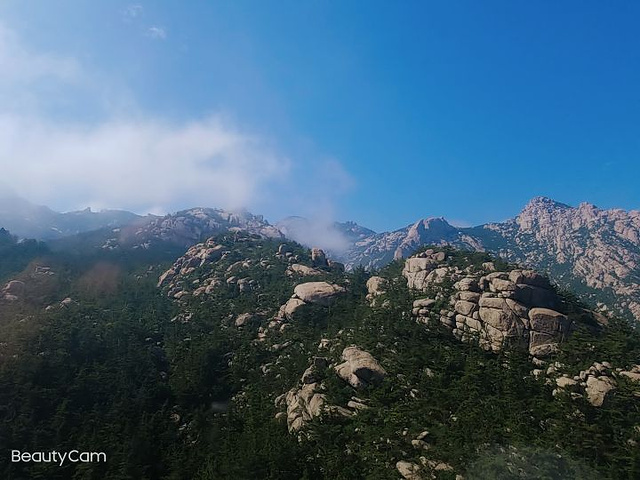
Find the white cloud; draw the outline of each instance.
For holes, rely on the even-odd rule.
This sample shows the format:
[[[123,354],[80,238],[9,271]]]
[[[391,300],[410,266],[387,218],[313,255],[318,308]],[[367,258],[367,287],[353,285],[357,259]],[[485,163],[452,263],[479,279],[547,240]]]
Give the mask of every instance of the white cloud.
[[[86,205],[130,208],[138,211],[169,210],[175,205],[195,205],[238,207],[251,205],[259,200],[261,192],[266,192],[271,181],[277,183],[288,173],[289,161],[269,147],[266,140],[247,134],[220,116],[215,116],[179,123],[123,113],[119,108],[117,116],[95,104],[87,106],[104,119],[90,124],[65,120],[44,108],[50,95],[70,102],[81,101],[83,88],[98,92],[108,82],[102,78],[95,83],[74,58],[30,51],[12,31],[0,25],[0,99],[7,101],[0,103],[0,168],[2,172],[2,182],[30,200],[68,208],[78,208]],[[37,88],[40,83],[49,85],[47,91]],[[118,103],[106,98],[103,103]],[[30,95],[33,102],[23,101]],[[10,101],[19,97],[19,103]],[[91,83],[101,84],[94,88]]]
[[[146,34],[149,38],[157,40],[162,40],[166,39],[167,35],[167,34],[166,30],[162,27],[156,26],[151,26],[153,27],[149,27],[146,31]]]
[[[323,249],[328,253],[334,256],[345,252],[349,246],[349,242],[342,232],[337,229],[332,219],[328,217],[316,216],[309,218],[296,217],[284,219],[276,225],[287,237],[310,247],[318,247]]]
[[[170,124],[148,119],[109,121],[93,126],[47,122],[34,118],[0,115],[0,167],[3,172],[3,179],[26,197],[41,203],[56,204],[62,199],[71,207],[78,208],[84,205],[127,208],[143,212],[162,209],[166,211],[173,205],[184,204],[236,208],[259,204],[261,192],[287,174],[289,161],[269,150],[264,141],[236,130],[217,116],[184,124]]]

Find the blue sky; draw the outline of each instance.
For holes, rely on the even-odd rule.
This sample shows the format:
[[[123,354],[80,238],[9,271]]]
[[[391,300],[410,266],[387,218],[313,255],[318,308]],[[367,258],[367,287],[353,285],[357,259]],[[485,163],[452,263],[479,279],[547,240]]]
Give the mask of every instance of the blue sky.
[[[64,210],[88,205],[160,212],[197,205],[246,207],[274,221],[285,215],[297,214],[356,221],[377,230],[397,228],[426,216],[443,216],[458,224],[476,224],[513,217],[532,196],[543,195],[574,205],[586,200],[604,208],[640,209],[640,3],[587,1],[483,2],[273,1],[177,2],[57,1],[8,0],[0,4],[0,69],[11,72],[0,84],[0,165],[5,169],[4,184],[28,197]]]

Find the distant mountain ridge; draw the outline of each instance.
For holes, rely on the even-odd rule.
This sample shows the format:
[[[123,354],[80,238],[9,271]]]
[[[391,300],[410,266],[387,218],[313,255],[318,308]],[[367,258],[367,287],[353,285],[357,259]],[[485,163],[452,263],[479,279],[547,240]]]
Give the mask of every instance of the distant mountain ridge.
[[[229,231],[242,230],[266,238],[288,238],[312,247],[323,247],[331,257],[344,263],[347,268],[362,266],[368,269],[379,269],[395,259],[406,258],[424,245],[447,245],[466,250],[490,252],[508,261],[546,272],[559,286],[578,292],[584,300],[603,309],[611,308],[629,318],[640,319],[640,211],[603,210],[587,202],[574,207],[541,196],[532,199],[514,219],[472,227],[455,227],[441,217],[428,217],[394,231],[377,233],[354,222],[315,222],[302,217],[287,217],[273,226],[261,216],[245,212],[232,212],[211,208],[192,208],[161,217],[142,217],[131,212],[115,211],[57,213],[46,207],[37,207],[23,200],[0,201],[0,225],[17,236],[51,240],[74,236],[79,233],[96,230],[96,235],[85,235],[83,242],[90,242],[93,248],[113,249],[122,247],[147,248],[158,241],[180,248],[186,248],[210,236]]]
[[[405,258],[424,245],[447,245],[470,250],[491,252],[508,261],[544,271],[560,286],[574,290],[591,303],[615,309],[629,317],[640,319],[640,210],[625,211],[620,209],[604,210],[585,202],[574,208],[545,197],[536,197],[531,200],[516,218],[504,222],[487,224],[468,228],[453,227],[444,218],[428,218],[393,232],[376,233],[353,243],[340,259],[350,267],[360,265],[370,268],[379,268],[394,259]]]
[[[20,238],[33,238],[41,240],[51,240],[66,237],[88,231],[109,227],[115,227],[130,224],[144,218],[146,218],[131,212],[120,210],[103,210],[95,213],[89,208],[82,210],[63,213],[57,212],[45,206],[35,205],[24,199],[14,196],[2,196],[0,200],[0,227],[4,228]]]

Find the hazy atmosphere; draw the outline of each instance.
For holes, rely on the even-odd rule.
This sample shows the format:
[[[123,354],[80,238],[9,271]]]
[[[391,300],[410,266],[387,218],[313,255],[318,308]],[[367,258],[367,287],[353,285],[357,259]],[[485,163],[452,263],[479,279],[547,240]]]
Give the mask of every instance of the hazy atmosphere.
[[[638,94],[640,45],[634,33],[639,6],[627,1],[601,12],[601,2],[491,2],[492,8],[480,8],[476,2],[415,3],[400,10],[385,2],[285,2],[278,9],[261,2],[207,2],[203,3],[59,1],[54,4],[9,0],[0,5],[0,155],[3,188],[13,188],[30,200],[61,210],[108,207],[160,213],[199,205],[249,209],[273,220],[294,214],[350,219],[378,230],[396,227],[430,215],[442,215],[463,226],[512,217],[532,195],[546,195],[572,205],[587,200],[601,207],[638,208]],[[491,190],[480,206],[477,195]]]

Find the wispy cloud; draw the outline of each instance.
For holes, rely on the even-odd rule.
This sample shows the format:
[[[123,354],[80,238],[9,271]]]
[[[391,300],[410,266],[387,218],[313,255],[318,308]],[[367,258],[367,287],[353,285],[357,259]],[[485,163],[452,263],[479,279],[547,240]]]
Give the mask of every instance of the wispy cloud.
[[[15,33],[0,23],[0,72],[0,88],[16,87],[29,85],[45,76],[49,81],[76,82],[80,79],[82,70],[78,62],[73,58],[48,54],[42,54],[30,51],[24,47]]]
[[[138,4],[130,4],[123,9],[122,15],[124,21],[129,22],[142,15],[144,10],[142,5]]]
[[[147,36],[152,39],[157,40],[163,40],[167,38],[167,33],[165,28],[164,27],[156,26],[152,26],[146,29],[146,36]]]
[[[468,228],[473,226],[472,222],[462,219],[446,219],[448,223],[452,225],[453,226],[460,228]]]

